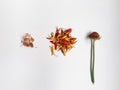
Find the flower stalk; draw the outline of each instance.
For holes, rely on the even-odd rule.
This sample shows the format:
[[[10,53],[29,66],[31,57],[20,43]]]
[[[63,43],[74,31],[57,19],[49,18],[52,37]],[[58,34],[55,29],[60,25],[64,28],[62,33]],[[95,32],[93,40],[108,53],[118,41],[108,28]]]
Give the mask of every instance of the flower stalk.
[[[95,77],[94,73],[95,61],[95,41],[100,39],[100,35],[96,32],[93,32],[87,36],[90,38],[91,42],[91,50],[90,63],[90,69],[91,81],[94,85],[95,81]]]
[[[91,38],[91,54],[90,67],[91,79],[92,83],[96,82],[95,81],[94,76],[94,72],[95,60],[95,40],[92,40]]]

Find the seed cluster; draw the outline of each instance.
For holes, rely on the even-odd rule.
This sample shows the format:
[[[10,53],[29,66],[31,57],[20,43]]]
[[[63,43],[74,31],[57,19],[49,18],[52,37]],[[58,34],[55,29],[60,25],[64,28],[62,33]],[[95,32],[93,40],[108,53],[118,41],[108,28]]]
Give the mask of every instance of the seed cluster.
[[[34,42],[34,38],[28,33],[26,33],[23,37],[23,38],[22,42],[24,46],[30,47],[34,47],[33,42]]]

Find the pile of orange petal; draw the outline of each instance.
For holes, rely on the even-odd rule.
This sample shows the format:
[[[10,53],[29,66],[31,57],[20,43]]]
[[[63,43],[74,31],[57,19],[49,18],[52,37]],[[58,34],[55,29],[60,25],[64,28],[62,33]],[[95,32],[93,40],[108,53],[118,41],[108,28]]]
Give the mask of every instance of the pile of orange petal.
[[[23,37],[23,38],[22,42],[24,46],[30,47],[34,47],[33,42],[34,42],[34,38],[28,33],[26,33]]]
[[[67,29],[60,28],[56,28],[56,32],[54,33],[52,32],[50,36],[47,37],[48,40],[50,40],[50,42],[54,45],[50,46],[51,54],[54,55],[55,55],[54,50],[61,51],[63,54],[65,56],[67,52],[71,50],[74,46],[74,45],[76,42],[76,38],[72,37],[71,35],[72,29],[71,28]]]

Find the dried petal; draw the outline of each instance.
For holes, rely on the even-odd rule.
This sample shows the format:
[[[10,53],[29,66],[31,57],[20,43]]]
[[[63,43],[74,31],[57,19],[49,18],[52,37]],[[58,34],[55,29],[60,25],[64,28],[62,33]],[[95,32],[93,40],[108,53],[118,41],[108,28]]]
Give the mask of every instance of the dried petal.
[[[50,46],[51,54],[51,55],[55,55],[54,51],[54,47],[52,46]]]
[[[52,54],[54,50],[54,49],[58,51],[60,50],[63,54],[64,55],[66,55],[67,52],[73,48],[73,44],[77,43],[76,42],[76,38],[74,38],[69,34],[73,31],[72,30],[71,28],[64,30],[66,29],[60,28],[56,28],[56,32],[54,33],[52,32],[50,36],[46,38],[49,40],[50,40],[50,42],[55,46],[53,47],[54,46],[50,47],[51,51]]]

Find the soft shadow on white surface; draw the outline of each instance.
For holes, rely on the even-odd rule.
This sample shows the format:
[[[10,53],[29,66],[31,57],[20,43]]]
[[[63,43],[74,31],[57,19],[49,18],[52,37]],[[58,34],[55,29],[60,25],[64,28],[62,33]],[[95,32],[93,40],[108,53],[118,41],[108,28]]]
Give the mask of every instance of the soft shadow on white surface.
[[[0,90],[120,90],[119,82],[120,84],[120,69],[119,71],[120,63],[119,61],[120,57],[120,50],[119,46],[120,46],[119,38],[120,30],[119,31],[120,25],[120,17],[119,19],[120,13],[119,7],[120,1],[118,0],[0,0],[0,42],[1,40],[0,47]],[[67,53],[67,56],[63,56],[61,53],[57,53],[57,57],[51,55],[49,48],[50,43],[46,38],[51,32],[55,31],[56,26],[66,28],[72,28],[73,30],[72,35],[77,37],[77,42],[74,47],[71,51]],[[96,41],[96,51],[95,74],[95,83],[93,86],[90,80],[90,74],[89,70],[90,60],[90,41],[86,37],[87,33],[91,31],[96,31],[100,33],[102,38],[98,41]],[[28,48],[21,45],[21,38],[26,32],[31,34],[35,39],[35,46],[38,48]]]

